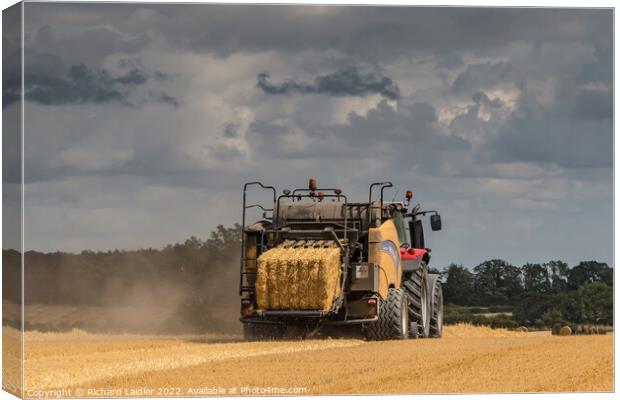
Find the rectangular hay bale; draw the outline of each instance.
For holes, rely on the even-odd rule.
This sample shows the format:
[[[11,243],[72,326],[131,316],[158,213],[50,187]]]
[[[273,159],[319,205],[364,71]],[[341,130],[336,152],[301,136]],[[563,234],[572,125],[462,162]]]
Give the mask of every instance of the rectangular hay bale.
[[[341,270],[340,249],[336,247],[320,248],[303,248],[275,248],[267,251],[259,257],[256,286],[257,300],[259,309],[268,310],[330,310],[334,301],[340,294],[340,280]]]

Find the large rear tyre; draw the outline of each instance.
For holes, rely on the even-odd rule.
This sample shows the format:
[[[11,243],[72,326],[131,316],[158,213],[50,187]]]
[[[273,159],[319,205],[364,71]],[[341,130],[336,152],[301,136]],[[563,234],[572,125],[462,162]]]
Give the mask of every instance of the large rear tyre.
[[[430,337],[435,338],[441,338],[443,333],[443,297],[441,284],[436,278],[432,287],[431,296],[432,301],[431,314]]]
[[[388,296],[386,300],[379,299],[379,313],[378,320],[369,324],[366,330],[366,338],[370,340],[394,340],[405,339],[409,337],[409,324],[408,301],[408,297],[402,289],[390,288],[388,292]]]
[[[412,337],[428,338],[430,334],[431,314],[429,308],[428,289],[426,280],[427,276],[425,268],[423,264],[422,266],[408,275],[402,285],[409,299],[409,317],[412,322],[416,322],[418,331],[416,335],[412,335]]]
[[[285,330],[285,326],[278,324],[247,323],[243,322],[243,333],[245,341],[261,341],[276,340],[280,339],[284,336]]]

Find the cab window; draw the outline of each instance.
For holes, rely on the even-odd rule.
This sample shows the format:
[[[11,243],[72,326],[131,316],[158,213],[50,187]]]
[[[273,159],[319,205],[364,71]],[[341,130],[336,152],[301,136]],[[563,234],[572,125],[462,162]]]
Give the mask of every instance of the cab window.
[[[404,243],[408,243],[408,240],[405,225],[403,216],[401,212],[395,212],[393,218],[392,216],[392,221],[396,227],[398,238],[401,244]]]

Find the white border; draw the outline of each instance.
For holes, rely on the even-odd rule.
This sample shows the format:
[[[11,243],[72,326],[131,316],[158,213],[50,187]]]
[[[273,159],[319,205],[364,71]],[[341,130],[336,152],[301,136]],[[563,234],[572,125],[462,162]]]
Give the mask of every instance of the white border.
[[[506,0],[499,1],[481,0],[460,1],[446,0],[439,2],[399,0],[393,0],[377,2],[342,0],[337,2],[321,0],[310,1],[296,0],[289,0],[285,2],[274,2],[255,0],[245,0],[240,3],[251,4],[314,4],[331,5],[434,6],[489,7],[550,7],[573,8],[614,8],[616,4],[612,1],[595,0],[585,1],[523,0],[518,2]],[[590,399],[600,399],[615,398],[616,394],[598,393],[561,393],[557,394],[484,394],[450,395],[410,395],[368,396],[355,396],[356,399],[364,400],[375,399],[420,399],[439,396],[443,399],[476,399],[482,396],[489,399],[502,399],[510,400],[525,397],[529,399],[543,398],[548,399],[581,399],[586,396]],[[618,71],[616,62],[615,43],[618,43],[618,33],[615,27],[615,14],[614,17],[614,266],[615,264],[615,254],[619,244],[618,237],[615,233],[619,220],[615,211],[618,205],[618,187],[619,179],[616,170],[615,156],[620,150],[620,146],[615,139],[617,107],[615,85],[615,76]],[[24,289],[23,274],[24,226],[24,197],[23,193],[24,175],[24,131],[25,111],[23,105],[24,83],[22,78],[22,106],[21,113],[22,133],[21,142],[22,158],[21,162],[22,180],[22,213],[21,217],[22,225],[22,294]],[[201,2],[150,0],[138,0],[133,3],[191,3],[196,4],[213,3],[224,4],[232,2],[224,0],[214,0],[207,2]],[[614,337],[614,385],[618,388],[619,376],[615,372],[618,353]],[[22,5],[22,77],[24,65],[24,5]],[[313,399],[344,399],[351,396],[307,396]],[[616,307],[616,293],[614,284],[614,321],[619,321],[620,313]],[[2,10],[18,2],[13,0],[0,0]],[[62,2],[81,3],[109,3],[102,1],[65,0]],[[0,399],[14,399],[15,397],[4,391],[0,391]],[[614,268],[614,282],[620,278],[618,271]],[[22,332],[24,327],[23,302],[22,297]],[[248,399],[264,399],[264,397],[244,397]],[[22,365],[22,392],[24,378]],[[30,0],[27,2],[44,2],[39,0]],[[222,399],[238,399],[238,397],[232,398],[218,397]],[[24,349],[22,336],[22,360]],[[0,162],[0,174],[3,169]],[[0,76],[3,69],[0,65]],[[3,236],[0,230],[0,241]],[[2,363],[0,358],[0,368]]]

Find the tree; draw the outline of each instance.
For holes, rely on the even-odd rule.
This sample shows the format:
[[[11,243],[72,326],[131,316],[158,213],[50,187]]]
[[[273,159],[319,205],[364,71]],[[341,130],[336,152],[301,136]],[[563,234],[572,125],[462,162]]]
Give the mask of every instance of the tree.
[[[554,300],[557,305],[558,309],[560,309],[565,320],[571,322],[578,323],[582,322],[583,318],[583,304],[582,299],[578,291],[569,291],[564,293],[559,293],[554,296]]]
[[[541,317],[541,318],[545,324],[545,326],[549,327],[556,323],[560,323],[564,322],[564,320],[562,312],[557,308],[551,308],[543,313]]]
[[[568,285],[568,275],[569,267],[567,263],[557,260],[555,261],[550,261],[544,264],[548,274],[550,282],[550,288],[551,292],[556,293],[562,292],[566,290]]]
[[[502,304],[512,304],[522,291],[521,277],[521,273],[520,269],[502,260],[487,260],[474,268],[474,273],[475,279],[474,284],[474,288],[477,297],[481,305]]]
[[[521,324],[528,325],[535,324],[537,320],[542,321],[542,317],[545,312],[555,306],[555,302],[552,295],[534,292],[525,292],[520,298],[513,311],[513,318]]]
[[[536,292],[541,293],[549,291],[550,288],[547,270],[541,264],[537,264],[527,263],[522,268],[524,288],[525,292]]]
[[[472,305],[474,290],[474,277],[471,271],[461,265],[450,264],[450,266],[443,271],[443,294],[445,303],[450,303],[460,305]]]
[[[593,323],[601,324],[599,323],[611,324],[613,319],[613,289],[604,283],[600,282],[594,282],[583,285],[578,289],[583,303],[583,316],[585,321]]]
[[[596,282],[602,282],[610,286],[613,286],[613,269],[609,267],[606,263],[601,263],[594,261],[583,261],[569,271],[567,283],[569,288],[574,290],[587,283]]]

